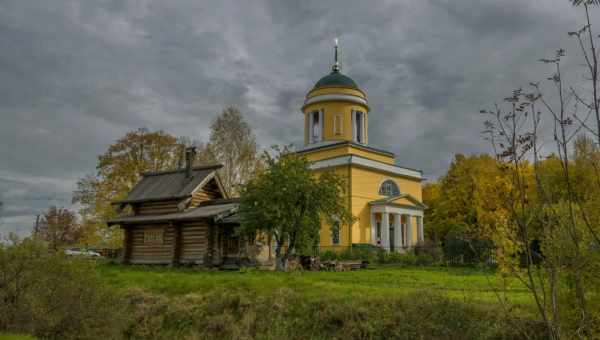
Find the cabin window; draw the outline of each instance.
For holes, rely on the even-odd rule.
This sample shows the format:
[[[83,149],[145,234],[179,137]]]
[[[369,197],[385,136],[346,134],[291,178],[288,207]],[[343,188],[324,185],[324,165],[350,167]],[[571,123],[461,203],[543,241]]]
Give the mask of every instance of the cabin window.
[[[391,180],[385,180],[381,185],[379,189],[379,193],[380,195],[389,196],[398,196],[400,193],[399,189],[395,182]]]
[[[354,141],[358,143],[365,143],[365,113],[360,111],[353,111],[353,127]]]
[[[322,138],[322,111],[314,111],[310,113],[310,127],[309,132],[310,136],[310,142],[317,142],[321,140]]]
[[[340,226],[339,222],[335,222],[332,228],[332,244],[335,245],[339,245],[340,243]]]
[[[145,230],[144,231],[144,244],[163,244],[164,238],[164,230],[162,229],[147,229]]]
[[[334,133],[337,135],[342,135],[343,133],[343,122],[342,115],[340,114],[336,114],[338,115],[335,115],[333,123],[334,129]]]

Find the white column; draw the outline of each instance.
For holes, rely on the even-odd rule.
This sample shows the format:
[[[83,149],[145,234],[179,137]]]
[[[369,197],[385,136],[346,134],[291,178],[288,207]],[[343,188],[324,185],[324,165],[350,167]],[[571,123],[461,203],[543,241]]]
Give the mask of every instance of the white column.
[[[308,142],[309,144],[313,143],[313,113],[311,112],[309,113],[308,132]]]
[[[365,114],[363,111],[361,114],[361,126],[362,132],[361,130],[362,141],[360,141],[364,144],[366,144],[366,129],[365,120],[366,122]]]
[[[381,229],[382,247],[387,250],[389,250],[390,245],[389,238],[389,213],[384,211],[382,214],[381,225]]]
[[[402,236],[402,232],[401,215],[399,214],[394,214],[394,240],[395,250],[398,251],[402,247],[403,243]]]
[[[319,110],[319,123],[318,130],[319,132],[317,141],[322,141],[323,139],[324,121],[324,115],[323,110]]]
[[[365,133],[364,138],[364,143],[367,144],[368,144],[368,119],[367,117],[368,113],[366,112],[363,114],[365,115],[364,122]]]
[[[412,240],[413,240],[412,234],[413,236],[412,223],[412,216],[407,214],[406,216],[405,214],[406,219],[407,233],[407,241],[406,245],[410,248],[413,244]]]
[[[420,243],[424,242],[424,235],[423,222],[423,218],[422,216],[416,216],[417,222],[418,241]]]
[[[356,111],[352,110],[351,113],[351,124],[353,136],[353,141],[356,142],[357,140],[357,135],[356,116]]]
[[[370,219],[371,225],[371,244],[376,245],[377,245],[377,231],[376,218],[376,214],[373,212],[371,212],[371,221]]]

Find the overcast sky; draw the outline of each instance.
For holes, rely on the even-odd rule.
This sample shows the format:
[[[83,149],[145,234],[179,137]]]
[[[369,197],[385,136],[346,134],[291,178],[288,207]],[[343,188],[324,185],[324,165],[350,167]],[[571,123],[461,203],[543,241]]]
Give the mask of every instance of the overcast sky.
[[[483,120],[477,112],[530,81],[544,78],[546,68],[535,60],[551,55],[556,48],[576,49],[566,33],[581,26],[583,13],[563,0],[282,1],[180,1],[148,0],[78,1],[0,0],[0,199],[4,204],[0,233],[15,230],[22,234],[31,229],[34,215],[50,205],[69,206],[76,179],[94,171],[97,156],[127,131],[141,127],[206,140],[209,123],[225,105],[237,105],[244,113],[262,146],[302,141],[303,122],[300,110],[306,92],[331,68],[333,38],[339,35],[343,52],[343,72],[353,78],[367,94],[372,109],[369,123],[371,144],[395,152],[400,165],[422,169],[428,179],[442,175],[455,153],[477,153],[490,151],[480,135]]]

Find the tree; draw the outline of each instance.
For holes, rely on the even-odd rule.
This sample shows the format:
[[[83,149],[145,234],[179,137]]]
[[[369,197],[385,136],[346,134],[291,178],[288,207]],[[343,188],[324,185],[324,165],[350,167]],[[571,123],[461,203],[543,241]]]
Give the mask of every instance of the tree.
[[[80,239],[82,235],[81,225],[78,223],[76,214],[68,209],[52,206],[42,214],[39,224],[35,233],[36,237],[49,243],[49,247],[55,251],[61,247],[67,245],[71,245],[77,243]]]
[[[560,48],[554,57],[540,60],[552,68],[553,73],[547,79],[554,91],[546,91],[542,82],[532,83],[530,93],[519,88],[504,100],[505,104],[482,112],[492,118],[485,123],[486,132],[498,158],[511,179],[511,190],[504,203],[508,215],[501,225],[504,231],[496,234],[496,242],[505,255],[499,259],[503,271],[519,279],[529,291],[535,302],[538,313],[547,330],[547,337],[551,339],[572,338],[591,338],[600,331],[600,311],[597,307],[598,288],[600,284],[600,218],[599,214],[600,172],[597,172],[600,156],[597,145],[581,133],[586,131],[600,138],[600,124],[587,124],[588,117],[597,117],[599,99],[597,91],[594,62],[588,63],[591,82],[585,98],[572,87],[567,86],[562,74],[561,61],[567,52]],[[543,156],[544,131],[539,126],[547,119],[552,127],[553,154]],[[589,22],[583,29],[571,35],[577,36],[585,59],[589,60],[580,38],[581,32],[592,31]],[[534,182],[527,180],[532,174]]]
[[[289,152],[285,148],[281,153],[278,149],[275,158],[265,153],[266,170],[248,183],[241,191],[241,201],[239,210],[241,222],[241,232],[263,235],[276,241],[276,265],[278,270],[285,268],[286,260],[293,256],[298,247],[307,246],[315,246],[318,242],[322,222],[328,223],[331,227],[349,223],[353,220],[345,197],[345,179],[330,171],[325,172],[318,177],[314,176],[310,168],[310,163],[305,157]],[[284,254],[282,250],[287,244],[287,249]]]
[[[444,241],[449,234],[469,238],[489,238],[481,227],[482,220],[495,219],[503,212],[499,205],[499,198],[498,194],[506,190],[508,179],[500,170],[497,161],[488,154],[467,156],[457,153],[446,174],[436,182],[425,185],[423,192],[424,203],[428,206],[426,223],[428,231],[439,241]]]
[[[205,156],[224,166],[218,171],[225,190],[231,195],[238,194],[241,186],[248,182],[260,170],[261,166],[260,159],[257,154],[257,143],[250,127],[247,123],[238,109],[234,107],[227,107],[222,112],[212,123],[209,141],[206,152],[209,154]]]
[[[119,229],[107,227],[106,221],[116,216],[117,212],[111,204],[111,202],[123,199],[132,188],[139,181],[141,172],[172,170],[182,166],[183,152],[186,145],[192,142],[188,139],[179,139],[162,131],[150,132],[145,129],[131,131],[111,145],[105,153],[99,156],[95,174],[89,174],[79,180],[73,196],[73,202],[81,204],[81,213],[86,230],[85,237],[87,243],[103,243],[108,246],[115,247],[120,246],[121,238]]]
[[[582,5],[586,6],[593,5],[600,5],[600,0],[569,0],[573,5],[577,6]]]

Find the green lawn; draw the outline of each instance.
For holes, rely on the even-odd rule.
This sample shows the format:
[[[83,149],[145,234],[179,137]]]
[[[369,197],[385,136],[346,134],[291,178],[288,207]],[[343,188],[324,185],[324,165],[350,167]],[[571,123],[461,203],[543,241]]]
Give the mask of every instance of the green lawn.
[[[8,333],[4,333],[0,332],[0,340],[34,340],[35,338],[31,336],[27,335],[19,334]]]
[[[498,290],[503,284],[496,272],[465,268],[425,267],[406,268],[389,266],[349,272],[305,272],[287,273],[263,271],[213,271],[189,268],[146,267],[107,265],[100,268],[101,274],[112,285],[123,288],[136,287],[171,296],[183,295],[191,293],[203,293],[217,289],[224,289],[258,295],[271,292],[282,287],[290,288],[309,299],[348,297],[367,297],[405,296],[418,291],[440,292],[451,298],[488,303],[498,303]],[[505,297],[510,303],[526,307],[531,305],[531,299],[524,287],[514,279],[505,283],[507,288]]]
[[[130,330],[134,337],[183,338],[335,339],[369,338],[374,339],[400,338],[431,339],[459,338],[464,339],[516,339],[541,333],[534,317],[533,305],[525,289],[515,280],[506,283],[506,298],[510,305],[500,304],[497,289],[504,284],[496,272],[468,268],[412,267],[385,266],[350,272],[300,272],[288,273],[253,270],[241,271],[217,271],[194,268],[147,267],[111,265],[102,265],[98,268],[101,276],[108,284],[126,292],[137,319]]]

